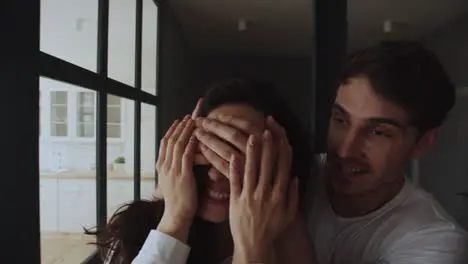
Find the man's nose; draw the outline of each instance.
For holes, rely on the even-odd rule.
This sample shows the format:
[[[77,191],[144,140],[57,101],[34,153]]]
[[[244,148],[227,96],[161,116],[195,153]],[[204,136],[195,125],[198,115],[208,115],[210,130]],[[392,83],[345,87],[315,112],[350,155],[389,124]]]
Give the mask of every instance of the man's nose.
[[[339,147],[338,151],[338,155],[343,158],[354,157],[356,157],[360,155],[362,151],[363,139],[359,132],[357,131],[348,131],[344,137]]]

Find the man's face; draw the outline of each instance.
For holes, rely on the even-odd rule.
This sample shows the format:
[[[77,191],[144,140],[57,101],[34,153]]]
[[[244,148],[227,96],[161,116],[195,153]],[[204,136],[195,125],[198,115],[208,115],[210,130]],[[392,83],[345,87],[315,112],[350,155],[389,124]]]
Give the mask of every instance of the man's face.
[[[349,79],[347,83],[343,84],[339,87],[331,115],[328,136],[327,180],[335,193],[345,195],[362,195],[372,192],[385,191],[386,185],[401,181],[405,169],[414,152],[418,142],[418,133],[417,128],[409,124],[410,120],[409,115],[401,108],[392,103],[381,98],[374,93],[366,77],[358,77]]]

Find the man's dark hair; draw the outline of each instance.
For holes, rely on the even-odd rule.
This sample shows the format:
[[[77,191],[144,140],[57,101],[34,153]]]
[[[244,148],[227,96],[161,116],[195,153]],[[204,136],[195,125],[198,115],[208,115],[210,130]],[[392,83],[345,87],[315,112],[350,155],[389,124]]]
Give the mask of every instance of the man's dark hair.
[[[442,124],[448,113],[455,103],[455,88],[437,57],[420,43],[412,41],[386,41],[371,47],[353,53],[346,60],[339,81],[342,84],[354,77],[367,77],[375,93],[382,98],[391,102],[405,109],[411,116],[412,125],[417,126],[421,134]]]

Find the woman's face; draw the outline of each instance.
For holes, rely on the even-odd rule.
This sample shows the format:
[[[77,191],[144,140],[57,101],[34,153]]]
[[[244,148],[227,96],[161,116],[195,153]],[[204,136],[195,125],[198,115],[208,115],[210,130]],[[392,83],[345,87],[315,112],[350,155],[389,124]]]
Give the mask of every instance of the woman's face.
[[[229,181],[226,177],[214,169],[211,166],[207,175],[201,175],[206,178],[202,179],[204,188],[201,190],[199,204],[198,216],[207,221],[218,223],[228,220],[230,186]],[[265,118],[264,114],[249,106],[241,104],[225,104],[213,110],[208,114],[208,118],[213,117],[220,114],[224,115],[237,117],[248,121],[255,126],[258,126],[259,130],[263,130],[265,125]]]

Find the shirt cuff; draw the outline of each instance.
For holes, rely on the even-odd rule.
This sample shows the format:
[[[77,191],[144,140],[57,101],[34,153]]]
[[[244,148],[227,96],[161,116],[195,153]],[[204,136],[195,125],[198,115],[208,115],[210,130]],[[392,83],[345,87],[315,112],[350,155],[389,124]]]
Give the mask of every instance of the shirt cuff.
[[[145,255],[152,259],[156,259],[163,263],[174,264],[185,264],[188,258],[190,251],[190,247],[178,240],[168,235],[156,230],[151,230],[143,246],[140,251],[140,255]]]

